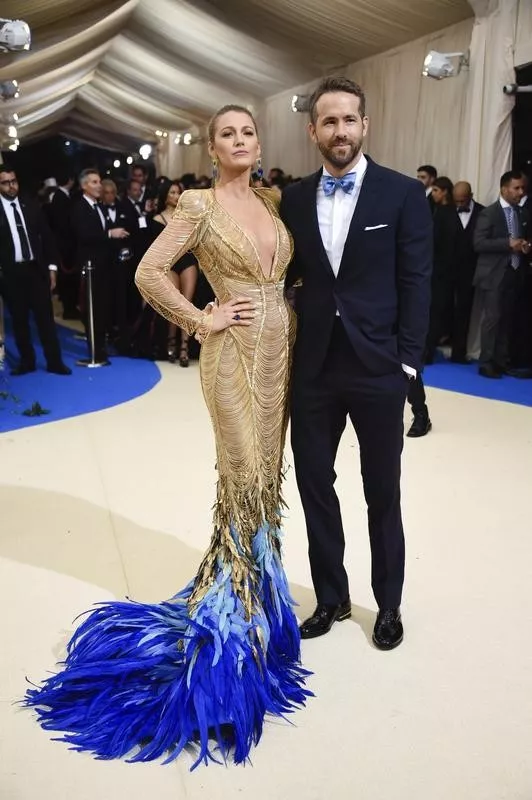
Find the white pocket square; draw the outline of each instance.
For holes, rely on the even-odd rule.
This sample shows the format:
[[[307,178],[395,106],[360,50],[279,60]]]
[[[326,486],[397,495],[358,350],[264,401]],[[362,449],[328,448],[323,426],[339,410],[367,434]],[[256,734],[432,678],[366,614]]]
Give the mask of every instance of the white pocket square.
[[[375,230],[384,228],[388,227],[388,224],[378,224],[380,225],[370,226],[366,226],[364,230],[367,231]]]

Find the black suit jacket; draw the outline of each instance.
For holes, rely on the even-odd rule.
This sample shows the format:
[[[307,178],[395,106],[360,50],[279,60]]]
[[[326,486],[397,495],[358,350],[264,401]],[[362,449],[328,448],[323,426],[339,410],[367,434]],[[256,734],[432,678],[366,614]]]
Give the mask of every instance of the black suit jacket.
[[[74,264],[75,252],[75,245],[71,222],[72,199],[58,188],[54,194],[48,209],[48,214],[50,225],[55,237],[57,248],[60,254],[62,266],[68,269],[72,268]]]
[[[59,258],[52,233],[45,218],[43,211],[37,203],[29,199],[19,198],[20,207],[24,218],[31,248],[39,269],[43,270],[43,274],[48,274],[49,265],[58,264]],[[0,203],[0,266],[4,279],[8,280],[15,272],[17,268],[15,260],[15,249],[10,226],[2,203]]]
[[[146,228],[140,228],[139,223],[139,215],[134,205],[127,196],[122,202],[122,206],[126,215],[126,220],[124,226],[130,235],[127,241],[132,250],[135,263],[139,263],[152,241],[152,234],[150,228],[150,220],[148,216],[144,217],[146,224]],[[142,209],[142,203],[139,204]]]
[[[473,281],[475,271],[478,257],[474,247],[474,234],[479,215],[484,208],[484,206],[474,201],[472,213],[465,228],[463,227],[460,216],[457,211],[459,224],[458,229],[457,254],[455,269],[455,277],[458,282],[471,286]]]
[[[496,290],[501,284],[512,253],[509,243],[510,238],[505,213],[498,199],[495,203],[485,208],[479,215],[474,233],[474,248],[478,255],[478,259],[474,279],[474,285],[485,290]],[[518,209],[520,224],[520,236],[530,240],[530,229],[528,213],[526,209]],[[522,256],[522,263],[526,263],[526,258]]]
[[[378,165],[368,158],[368,166],[348,234],[338,275],[335,277],[323,245],[318,224],[316,191],[322,170],[288,187],[282,195],[281,216],[294,237],[295,255],[287,277],[288,286],[300,279],[302,284],[297,293],[298,330],[294,358],[294,375],[313,377],[319,373],[326,357],[337,309],[356,354],[372,374],[382,375],[397,371],[402,363],[421,370],[429,315],[433,243],[433,226],[423,185],[418,181]]]
[[[108,235],[108,230],[103,228],[98,214],[83,196],[73,204],[71,217],[72,231],[75,243],[75,263],[80,271],[89,259],[96,269],[107,269],[112,257],[112,249],[111,240]]]

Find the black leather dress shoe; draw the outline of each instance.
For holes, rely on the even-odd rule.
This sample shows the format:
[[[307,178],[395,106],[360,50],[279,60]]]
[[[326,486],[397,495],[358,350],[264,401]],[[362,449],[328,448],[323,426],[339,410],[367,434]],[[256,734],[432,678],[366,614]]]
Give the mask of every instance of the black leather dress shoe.
[[[532,369],[526,368],[509,368],[504,370],[504,374],[514,378],[523,379],[532,379]]]
[[[318,605],[312,616],[303,622],[300,628],[301,639],[307,639],[314,638],[325,634],[330,631],[333,624],[338,621],[342,621],[351,617],[351,602],[349,599],[341,604],[336,606],[326,605]]]
[[[490,364],[485,364],[480,366],[478,371],[480,376],[491,379],[501,379],[502,375],[501,371],[492,365]]]
[[[383,609],[379,611],[375,625],[372,638],[375,646],[381,650],[391,650],[401,644],[404,634],[401,619],[400,608],[393,609]]]
[[[36,367],[34,366],[25,365],[21,364],[10,371],[11,376],[20,376],[31,373],[36,371]]]
[[[471,359],[469,359],[465,356],[459,355],[451,355],[450,360],[451,363],[463,365],[468,365],[472,363]]]
[[[47,370],[48,373],[67,376],[72,374],[72,370],[64,364],[60,364],[52,367],[48,367]]]
[[[407,434],[407,437],[414,438],[418,438],[427,435],[433,427],[428,413],[416,413],[414,417],[412,424]]]

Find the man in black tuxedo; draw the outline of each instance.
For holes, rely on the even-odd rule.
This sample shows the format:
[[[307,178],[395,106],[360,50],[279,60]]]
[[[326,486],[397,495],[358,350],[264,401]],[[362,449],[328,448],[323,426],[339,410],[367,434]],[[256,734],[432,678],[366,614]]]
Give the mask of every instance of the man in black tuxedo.
[[[137,224],[137,214],[133,215],[132,223],[130,210],[124,201],[119,199],[116,184],[111,179],[104,179],[102,183],[102,193],[103,209],[108,229],[125,228],[130,235],[126,242],[121,238],[112,239],[110,247],[111,256],[110,261],[110,320],[109,329],[112,333],[115,347],[120,355],[128,355],[130,351],[130,325],[128,319],[128,300],[131,292],[132,272],[135,268],[133,264],[133,250],[132,245]]]
[[[125,226],[130,234],[129,244],[132,254],[131,260],[127,262],[127,267],[129,276],[127,286],[127,315],[130,326],[138,319],[142,308],[142,299],[136,287],[134,279],[137,267],[152,242],[152,234],[150,224],[150,215],[143,209],[147,206],[142,204],[142,186],[137,180],[131,179],[127,184],[123,205],[127,220]]]
[[[431,212],[434,213],[435,207],[435,203],[432,194],[432,189],[434,182],[438,177],[438,170],[432,165],[426,164],[418,167],[417,174],[417,179],[420,180],[424,187],[426,196]]]
[[[432,423],[429,412],[422,372],[420,369],[415,378],[409,383],[407,398],[412,410],[413,418],[411,425],[406,435],[410,438],[420,438],[426,436],[432,429]],[[432,194],[435,182],[438,177],[437,169],[429,164],[418,166],[417,179],[423,184],[431,215],[434,217],[436,205]],[[429,353],[429,346],[428,341],[425,350],[424,363],[427,363],[427,357]],[[430,356],[428,361],[432,362]]]
[[[515,317],[510,336],[510,357],[512,365],[518,367],[532,366],[532,252],[526,257],[526,261],[523,291],[518,299],[515,311]],[[532,206],[529,195],[529,179],[527,174],[523,172],[524,194],[519,206],[521,216],[528,218],[529,226],[532,222]],[[530,228],[528,235],[530,240],[531,235]]]
[[[54,319],[51,293],[56,285],[58,256],[52,234],[38,204],[19,198],[19,185],[15,172],[8,165],[0,165],[0,288],[12,318],[14,335],[21,362],[10,374],[18,376],[35,371],[35,352],[31,341],[30,312],[34,316],[49,372],[61,375],[70,375],[71,371],[63,362]]]
[[[153,198],[156,193],[154,188],[149,182],[149,178],[148,169],[142,164],[136,164],[132,167],[131,174],[131,181],[134,181],[140,184],[140,189],[137,201],[139,204],[142,212],[151,213],[154,211],[154,203]]]
[[[473,199],[473,194],[471,184],[465,181],[459,181],[454,185],[453,196],[459,222],[458,228],[456,260],[454,265],[453,280],[453,313],[451,343],[451,361],[455,363],[464,364],[468,363],[467,354],[467,342],[474,296],[473,282],[478,257],[473,245],[473,237],[479,215],[484,207]]]
[[[336,452],[349,416],[358,437],[372,556],[372,586],[379,608],[373,639],[377,647],[390,650],[403,639],[400,607],[404,573],[404,540],[400,502],[400,479],[404,408],[408,382],[421,368],[428,323],[432,250],[432,224],[422,184],[376,164],[360,152],[368,128],[363,90],[347,78],[326,78],[310,99],[310,134],[323,156],[324,168],[285,189],[280,214],[294,237],[295,250],[286,285],[297,284],[295,304],[298,320],[292,377],[291,428],[297,480],[307,524],[311,570],[318,603],[314,614],[300,626],[303,639],[328,633],[334,622],[351,616],[348,581],[343,561],[345,543],[339,504],[334,488]]]
[[[68,173],[57,177],[58,186],[54,194],[48,210],[50,225],[55,237],[57,249],[60,256],[60,261],[58,273],[58,294],[63,306],[63,318],[67,320],[79,319],[79,273],[75,265],[75,256],[74,241],[71,226],[71,213],[72,203],[71,192],[74,186],[74,178]]]
[[[75,204],[72,210],[72,227],[76,248],[76,263],[80,273],[85,265],[90,261],[93,267],[94,339],[96,361],[103,362],[107,361],[106,342],[106,335],[109,318],[110,289],[112,262],[112,239],[126,239],[129,235],[125,227],[110,228],[100,201],[102,191],[101,178],[97,171],[89,168],[82,172],[79,179],[82,196]],[[88,329],[87,309],[84,308],[84,325]]]
[[[481,348],[479,374],[487,378],[496,379],[508,374],[518,377],[532,378],[532,370],[515,370],[510,367],[509,350],[509,338],[517,301],[524,288],[527,266],[531,254],[530,231],[530,221],[526,209],[522,209],[519,204],[524,194],[524,180],[521,172],[510,171],[502,175],[500,183],[500,199],[480,212],[474,234],[474,247],[479,256],[473,283],[480,293],[483,315],[481,325]]]

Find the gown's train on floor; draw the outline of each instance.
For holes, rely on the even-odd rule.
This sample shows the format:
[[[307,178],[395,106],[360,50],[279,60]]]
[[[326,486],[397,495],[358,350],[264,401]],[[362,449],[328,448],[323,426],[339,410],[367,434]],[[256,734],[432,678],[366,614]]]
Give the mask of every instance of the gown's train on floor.
[[[221,303],[239,294],[253,298],[258,311],[251,327],[233,327],[205,338],[200,361],[202,387],[216,436],[218,481],[212,540],[195,579],[172,599],[155,605],[127,601],[103,603],[90,613],[72,636],[62,670],[26,693],[26,704],[36,707],[42,727],[63,733],[62,739],[78,750],[91,752],[101,759],[128,757],[132,761],[173,760],[189,744],[198,744],[196,763],[232,756],[237,763],[245,762],[261,735],[265,714],[283,715],[304,703],[308,693],[300,660],[300,638],[281,558],[281,469],[287,419],[287,393],[295,317],[284,299],[283,280],[292,252],[291,241],[268,190],[256,190],[269,211],[277,232],[277,244],[270,275],[265,275],[254,243],[215,199],[213,190],[184,192],[175,217],[147,253],[136,276],[141,293],[157,310],[192,334],[205,335],[209,320],[174,289],[166,274],[176,259],[192,249]]]

